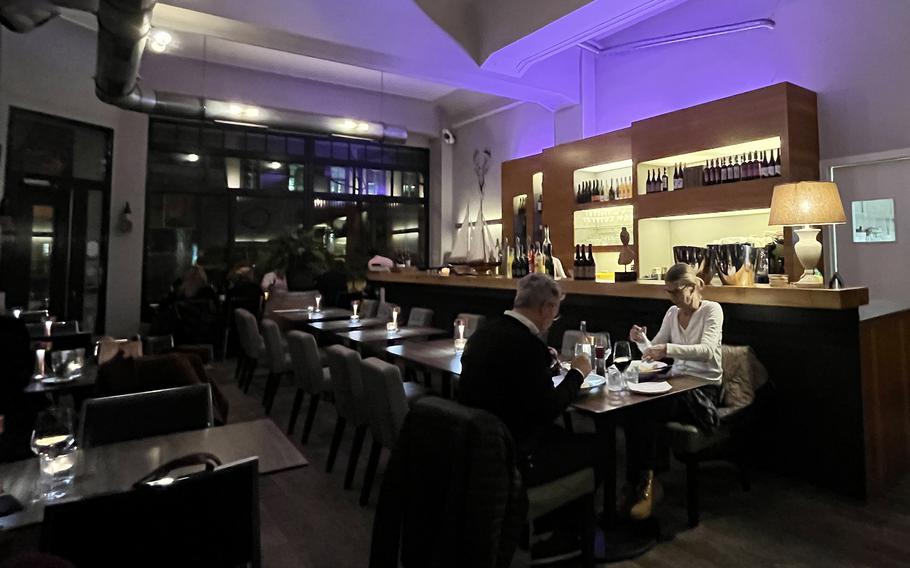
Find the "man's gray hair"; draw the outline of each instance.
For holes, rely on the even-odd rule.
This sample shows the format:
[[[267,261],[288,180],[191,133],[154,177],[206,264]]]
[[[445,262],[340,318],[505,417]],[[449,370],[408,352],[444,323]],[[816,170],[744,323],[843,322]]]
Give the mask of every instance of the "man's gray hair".
[[[535,308],[551,302],[557,302],[562,299],[563,294],[558,284],[550,277],[541,273],[532,273],[521,278],[517,284],[517,291],[514,302],[514,308]]]

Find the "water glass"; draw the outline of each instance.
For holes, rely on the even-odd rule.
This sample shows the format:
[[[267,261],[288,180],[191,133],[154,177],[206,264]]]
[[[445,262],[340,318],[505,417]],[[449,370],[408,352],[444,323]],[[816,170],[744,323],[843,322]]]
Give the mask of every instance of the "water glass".
[[[61,379],[67,379],[74,378],[80,375],[85,362],[85,351],[83,347],[79,349],[54,351],[51,354],[51,365],[54,376]]]
[[[351,320],[355,320],[355,321],[359,319],[359,317],[358,313],[360,302],[356,300],[355,300],[351,302],[352,312]]]
[[[316,313],[321,311],[321,306],[322,296],[320,295],[316,295],[315,298],[315,309]]]
[[[63,497],[75,478],[76,448],[72,411],[68,408],[51,408],[39,413],[31,439],[31,450],[39,456],[39,481],[38,494],[39,498],[48,501]]]
[[[608,391],[615,393],[624,391],[627,387],[624,373],[621,372],[612,365],[607,371],[607,387]]]

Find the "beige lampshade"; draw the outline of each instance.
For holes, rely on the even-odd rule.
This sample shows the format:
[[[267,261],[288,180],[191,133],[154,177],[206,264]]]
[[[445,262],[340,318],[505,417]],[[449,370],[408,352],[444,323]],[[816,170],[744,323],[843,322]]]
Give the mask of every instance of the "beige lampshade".
[[[772,198],[769,225],[781,225],[788,226],[807,225],[840,224],[846,222],[845,214],[836,183],[831,182],[805,181],[803,182],[783,184],[775,186]]]

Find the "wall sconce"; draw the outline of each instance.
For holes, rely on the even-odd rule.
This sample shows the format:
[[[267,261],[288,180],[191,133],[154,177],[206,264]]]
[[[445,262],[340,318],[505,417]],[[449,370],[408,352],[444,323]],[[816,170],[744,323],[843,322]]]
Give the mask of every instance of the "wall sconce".
[[[131,232],[133,228],[132,214],[129,202],[126,202],[124,208],[119,217],[117,227],[120,233],[127,234]]]

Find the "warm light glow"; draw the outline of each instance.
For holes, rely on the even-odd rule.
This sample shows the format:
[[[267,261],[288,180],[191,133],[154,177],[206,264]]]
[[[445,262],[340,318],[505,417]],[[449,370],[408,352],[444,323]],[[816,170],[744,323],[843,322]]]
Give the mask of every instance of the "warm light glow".
[[[258,118],[260,114],[260,108],[253,106],[247,106],[243,111],[243,115],[248,118]]]
[[[368,131],[370,127],[369,123],[362,121],[358,123],[356,128],[358,132],[366,132]]]
[[[170,33],[164,30],[154,30],[149,36],[149,41],[148,46],[153,52],[160,53],[165,52],[168,46],[169,46],[173,39]]]
[[[354,130],[357,126],[357,122],[352,119],[345,119],[341,121],[341,128],[345,130]]]
[[[720,158],[727,158],[731,156],[736,156],[751,152],[761,151],[776,150],[781,147],[781,140],[778,136],[769,138],[750,141],[737,144],[709,149],[651,160],[639,163],[639,180],[647,180],[647,168],[662,167],[670,168],[681,163],[688,165],[704,165],[704,161]]]
[[[598,173],[615,170],[631,168],[633,164],[631,159],[625,160],[601,164],[600,164],[578,169],[576,172],[587,173]]]
[[[232,103],[228,107],[228,112],[235,116],[240,116],[243,112],[243,108],[240,104]]]
[[[184,158],[187,162],[195,163],[199,161],[200,157],[199,155],[194,153],[189,153],[191,154],[186,154]]]
[[[274,170],[280,169],[282,165],[281,163],[276,161],[272,161],[267,164],[267,167]]]

